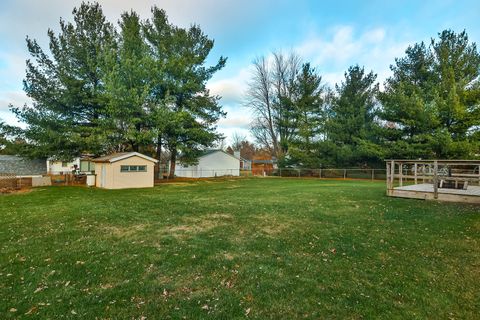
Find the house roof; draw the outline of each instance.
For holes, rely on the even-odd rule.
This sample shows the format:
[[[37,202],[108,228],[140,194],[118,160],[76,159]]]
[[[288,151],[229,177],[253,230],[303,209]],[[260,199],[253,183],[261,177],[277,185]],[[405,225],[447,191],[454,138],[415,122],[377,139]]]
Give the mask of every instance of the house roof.
[[[21,176],[38,175],[45,174],[47,171],[46,163],[45,159],[31,159],[19,156],[13,155],[0,155],[0,174],[3,173],[13,174]]]
[[[153,158],[137,152],[124,152],[122,153],[115,153],[101,157],[93,159],[91,160],[94,162],[106,162],[111,163],[126,159],[135,156],[137,156],[146,160],[157,163],[159,161]]]
[[[275,162],[274,160],[270,159],[271,160],[265,159],[256,159],[252,160],[252,163],[255,164],[274,164]]]
[[[202,154],[199,157],[199,158],[204,157],[217,152],[221,152],[236,159],[236,160],[240,160],[240,159],[229,153],[221,149],[206,149],[208,150],[204,150]]]

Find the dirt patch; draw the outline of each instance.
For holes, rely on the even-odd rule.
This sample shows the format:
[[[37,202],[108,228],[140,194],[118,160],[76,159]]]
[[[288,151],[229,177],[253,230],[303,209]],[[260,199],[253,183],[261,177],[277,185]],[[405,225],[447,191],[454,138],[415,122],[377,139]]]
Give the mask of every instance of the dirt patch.
[[[136,224],[138,225],[126,226],[107,226],[103,228],[105,232],[113,236],[121,238],[125,237],[129,237],[135,234],[144,230],[145,230],[146,226],[145,224]]]
[[[30,188],[17,188],[3,187],[1,188],[0,189],[0,195],[5,194],[18,194],[31,192],[33,190]]]
[[[172,182],[168,183],[168,185],[179,186],[196,186],[196,184],[195,183],[183,182]]]
[[[271,215],[267,215],[258,215],[256,218],[258,221],[256,225],[260,232],[269,236],[274,236],[284,232],[292,227],[293,221],[286,221],[278,218]]]
[[[222,254],[221,257],[223,259],[230,261],[234,260],[237,255],[231,254],[233,253],[226,252]]]
[[[184,218],[181,224],[173,226],[168,227],[164,229],[164,233],[178,237],[200,233],[207,232],[212,229],[221,226],[226,226],[231,220],[233,216],[226,214],[215,213],[196,217],[188,217]]]

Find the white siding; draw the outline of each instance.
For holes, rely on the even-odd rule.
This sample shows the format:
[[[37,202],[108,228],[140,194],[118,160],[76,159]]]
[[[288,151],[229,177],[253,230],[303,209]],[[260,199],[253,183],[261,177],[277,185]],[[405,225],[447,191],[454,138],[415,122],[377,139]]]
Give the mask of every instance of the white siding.
[[[47,173],[52,174],[71,173],[73,169],[74,171],[74,165],[80,166],[80,160],[81,159],[77,158],[72,161],[73,162],[68,162],[66,163],[61,161],[57,161],[47,160]]]
[[[217,151],[199,158],[199,165],[191,166],[182,166],[178,161],[175,170],[175,175],[179,177],[184,177],[199,178],[204,177],[227,176],[240,176],[240,160],[232,156],[221,151]]]

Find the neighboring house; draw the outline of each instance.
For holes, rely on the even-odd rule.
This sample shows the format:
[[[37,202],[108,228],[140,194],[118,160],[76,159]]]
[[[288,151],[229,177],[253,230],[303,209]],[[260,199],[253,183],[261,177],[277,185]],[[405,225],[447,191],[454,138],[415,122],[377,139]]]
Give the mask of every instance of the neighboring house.
[[[251,160],[246,159],[240,156],[240,151],[234,151],[234,157],[238,158],[240,161],[240,170],[245,170],[250,171],[251,169]]]
[[[263,157],[259,156],[252,159],[251,170],[253,175],[265,175],[270,173],[274,170],[278,168],[276,158],[263,156]]]
[[[96,186],[99,187],[109,189],[138,188],[154,187],[154,167],[158,160],[137,152],[125,152],[123,153],[117,153],[98,158],[92,159],[96,166]]]
[[[58,174],[65,174],[74,172],[83,173],[95,173],[95,164],[92,160],[91,156],[87,155],[75,158],[71,161],[60,161],[51,159],[47,159],[46,165],[48,173],[53,175]]]
[[[183,165],[179,162],[176,163],[175,171],[175,175],[179,177],[199,178],[204,177],[229,176],[240,176],[240,159],[222,150],[206,150],[198,159],[198,165]]]
[[[18,156],[12,155],[0,155],[0,174],[14,174],[18,176],[33,176],[42,175],[47,173],[47,169],[46,164],[44,159],[30,159]]]

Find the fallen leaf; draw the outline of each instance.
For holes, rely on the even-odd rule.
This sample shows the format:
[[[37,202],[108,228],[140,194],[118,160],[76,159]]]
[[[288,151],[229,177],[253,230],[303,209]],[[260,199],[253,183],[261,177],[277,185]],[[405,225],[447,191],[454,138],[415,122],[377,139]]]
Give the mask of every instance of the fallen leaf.
[[[37,293],[45,289],[45,287],[39,287],[33,292],[36,293]]]
[[[35,306],[34,306],[28,310],[25,314],[25,315],[29,315],[35,313],[37,311],[37,307]]]
[[[251,308],[247,308],[245,311],[245,315],[248,316],[251,311]]]
[[[9,311],[13,313],[18,311],[17,310],[16,308],[15,308],[11,308]]]

